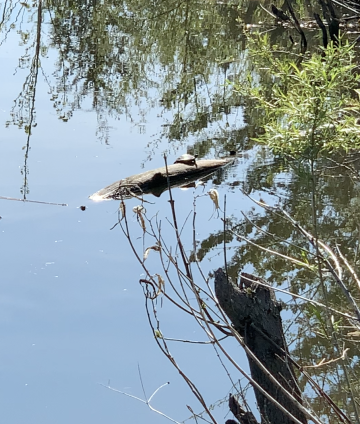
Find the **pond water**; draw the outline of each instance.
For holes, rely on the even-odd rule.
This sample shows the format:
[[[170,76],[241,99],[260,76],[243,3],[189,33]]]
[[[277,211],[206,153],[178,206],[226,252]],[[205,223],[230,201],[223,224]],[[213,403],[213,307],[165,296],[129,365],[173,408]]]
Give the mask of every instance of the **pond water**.
[[[186,403],[196,409],[198,405],[172,367],[157,348],[147,321],[142,290],[138,282],[142,271],[121,232],[109,229],[117,222],[118,201],[96,203],[87,199],[90,194],[121,178],[163,165],[163,152],[167,152],[169,162],[186,150],[186,145],[159,136],[174,114],[162,107],[157,86],[166,79],[168,70],[159,63],[129,61],[127,67],[147,67],[150,81],[134,82],[129,75],[128,82],[138,86],[124,94],[126,105],[117,105],[112,90],[117,74],[107,75],[111,66],[100,71],[90,33],[98,28],[80,28],[87,31],[89,56],[84,63],[70,55],[81,55],[77,48],[81,43],[81,31],[74,35],[69,24],[79,11],[61,16],[64,6],[46,5],[2,4],[3,22],[1,37],[1,118],[3,127],[0,145],[0,164],[1,196],[29,201],[1,200],[0,212],[1,254],[1,305],[0,312],[1,344],[0,353],[2,416],[9,423],[141,422],[155,423],[164,420],[135,400],[110,391],[98,384],[109,384],[120,390],[144,399],[138,370],[139,366],[147,397],[166,381],[172,382],[154,397],[153,405],[177,420],[183,420],[190,416]],[[229,390],[229,383],[219,372],[209,373],[213,358],[203,360],[203,346],[190,352],[181,346],[176,348],[185,366],[199,378],[210,401],[215,402]],[[199,238],[222,225],[212,216],[213,206],[209,199],[199,204],[198,212],[206,218],[199,221]],[[166,312],[164,307],[167,325],[172,334],[179,336],[187,330],[200,339],[204,336],[180,316]],[[178,191],[173,194],[181,206],[179,219],[183,220],[192,208],[193,190]],[[163,212],[163,217],[170,213],[167,194],[163,195],[147,208],[153,212]],[[221,125],[239,125],[239,111],[208,127],[215,134]],[[131,58],[133,38],[123,33],[126,52]],[[222,264],[216,254],[208,269]],[[101,76],[109,86],[94,88]],[[96,9],[89,9],[81,15],[94,18]],[[111,5],[99,4],[99,13]],[[91,70],[100,74],[91,81]],[[219,76],[210,85],[225,81]],[[139,202],[128,201],[129,210]],[[130,221],[137,226],[135,217],[130,214]],[[33,201],[63,204],[68,206],[39,203]],[[101,54],[101,38],[96,48]],[[190,135],[187,144],[196,140]],[[208,158],[217,153],[211,149]],[[41,53],[37,60],[37,47]]]
[[[222,243],[219,239],[223,226],[207,193],[210,188],[217,188],[222,203],[226,194],[228,214],[234,222],[246,226],[240,213],[247,210],[258,226],[290,239],[289,227],[263,213],[239,189],[239,185],[256,199],[260,198],[271,204],[279,202],[298,219],[309,216],[309,178],[275,161],[249,140],[253,130],[250,120],[245,126],[244,109],[226,81],[236,79],[248,66],[243,26],[263,13],[255,0],[242,9],[233,3],[203,4],[182,3],[176,6],[166,0],[160,4],[130,2],[119,5],[104,0],[99,2],[63,2],[5,3],[1,4],[0,67],[2,136],[0,140],[0,237],[1,259],[0,299],[0,391],[2,415],[7,423],[99,423],[146,422],[150,424],[167,421],[136,400],[105,388],[102,384],[144,399],[142,384],[148,397],[165,382],[172,383],[158,391],[152,402],[153,406],[179,422],[192,416],[186,405],[199,413],[203,410],[175,369],[159,350],[148,323],[143,291],[139,283],[144,273],[119,226],[110,230],[118,221],[119,201],[92,202],[88,197],[98,190],[122,178],[162,166],[164,152],[171,164],[182,152],[198,153],[201,158],[220,157],[235,149],[240,155],[227,171],[213,175],[204,186],[172,192],[186,250],[190,255],[192,247],[192,209],[196,195],[196,236],[204,259],[201,264],[206,275],[224,264]],[[220,403],[214,414],[221,423],[228,418],[227,397],[232,385],[210,346],[175,343],[170,348],[180,365],[192,378],[209,404]],[[356,238],[357,220],[352,211],[356,210],[357,186],[335,169],[332,174],[340,178],[322,185],[321,198],[324,238],[333,240],[345,234],[345,244],[349,249]],[[243,266],[250,273],[254,269],[281,285],[286,282],[280,262],[266,262],[232,236],[227,246],[235,251],[229,271],[235,276]],[[204,340],[204,331],[168,304],[159,302],[163,334],[176,339]],[[176,239],[168,219],[172,216],[167,192],[158,197],[147,197],[147,216],[156,217],[163,223],[163,235],[171,247]],[[126,202],[127,214],[135,246],[140,253],[152,239],[142,240],[142,231],[132,210],[140,201],[132,199]],[[240,348],[228,345],[238,360],[246,370],[246,360]],[[303,274],[296,289],[304,289],[308,274]],[[353,218],[350,223],[339,215],[344,211]],[[159,264],[150,263],[148,268],[156,274]],[[253,230],[245,229],[243,233],[250,237]],[[264,245],[275,246],[264,237]]]

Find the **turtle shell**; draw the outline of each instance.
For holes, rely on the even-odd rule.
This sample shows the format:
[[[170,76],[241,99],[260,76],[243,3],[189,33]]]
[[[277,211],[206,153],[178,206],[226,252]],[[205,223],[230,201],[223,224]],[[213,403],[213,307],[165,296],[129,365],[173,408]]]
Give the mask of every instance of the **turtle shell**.
[[[180,163],[189,165],[193,165],[196,164],[196,156],[194,156],[190,154],[184,154],[179,157],[179,159],[178,157],[174,163]]]

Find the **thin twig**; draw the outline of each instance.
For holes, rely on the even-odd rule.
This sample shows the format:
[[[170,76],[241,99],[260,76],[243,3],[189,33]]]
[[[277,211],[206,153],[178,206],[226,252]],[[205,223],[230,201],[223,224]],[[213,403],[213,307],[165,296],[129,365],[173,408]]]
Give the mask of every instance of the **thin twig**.
[[[174,423],[178,424],[182,424],[181,423],[175,420],[158,410],[153,407],[150,403],[151,400],[156,393],[163,387],[171,383],[168,382],[166,383],[165,383],[155,390],[155,391],[150,397],[148,400],[144,400],[138,397],[125,392],[121,391],[110,386],[99,383],[102,386],[108,389],[113,391],[124,395],[137,400],[145,404],[149,407],[149,409],[155,412]]]
[[[337,250],[340,257],[346,266],[353,277],[357,284],[359,289],[360,289],[360,281],[357,275],[354,270],[349,263],[346,258],[345,258],[340,250],[340,249],[339,245],[336,245]]]
[[[0,196],[0,199],[3,200],[19,201],[21,202],[34,203],[51,205],[60,206],[68,206],[68,204],[61,203],[57,203],[41,201],[32,200],[16,198]]]

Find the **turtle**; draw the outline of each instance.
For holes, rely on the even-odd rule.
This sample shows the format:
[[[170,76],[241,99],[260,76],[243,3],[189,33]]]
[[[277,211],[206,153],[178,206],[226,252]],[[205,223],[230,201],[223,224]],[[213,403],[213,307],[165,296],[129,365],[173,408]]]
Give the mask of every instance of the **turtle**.
[[[196,167],[196,159],[198,156],[199,155],[183,154],[175,160],[174,164],[180,163],[188,165],[195,165]]]

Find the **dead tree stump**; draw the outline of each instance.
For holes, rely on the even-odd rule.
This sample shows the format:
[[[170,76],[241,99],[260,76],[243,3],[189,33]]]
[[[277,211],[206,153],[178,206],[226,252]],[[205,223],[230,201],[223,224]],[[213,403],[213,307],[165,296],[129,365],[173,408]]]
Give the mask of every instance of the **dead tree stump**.
[[[245,344],[278,382],[302,404],[302,398],[292,366],[288,358],[288,350],[284,336],[280,312],[281,308],[275,297],[274,291],[266,281],[246,273],[242,273],[239,287],[227,279],[222,269],[218,269],[215,273],[215,292],[220,305],[223,310],[232,322],[233,326],[243,339]],[[302,423],[307,424],[305,415],[292,400],[288,398],[278,386],[264,373],[253,359],[248,354],[251,376],[269,395],[275,399]],[[262,419],[262,424],[292,424],[295,422],[271,402],[258,389],[254,388],[255,394]]]

